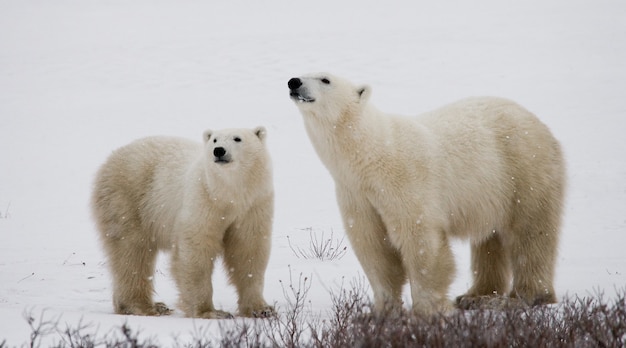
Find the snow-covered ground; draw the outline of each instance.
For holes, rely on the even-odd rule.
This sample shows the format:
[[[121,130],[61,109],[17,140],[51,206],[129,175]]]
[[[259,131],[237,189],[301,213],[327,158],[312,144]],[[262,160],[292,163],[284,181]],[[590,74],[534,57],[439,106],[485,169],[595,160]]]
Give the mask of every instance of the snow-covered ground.
[[[0,339],[12,346],[26,342],[29,331],[23,312],[60,319],[62,324],[95,323],[103,334],[125,322],[164,343],[178,334],[182,339],[200,327],[217,332],[218,321],[185,319],[178,310],[170,317],[147,318],[112,315],[110,280],[87,203],[95,171],[112,150],[142,136],[161,134],[200,139],[203,129],[214,128],[267,126],[274,167],[276,202],[272,255],[266,278],[265,298],[284,307],[283,285],[303,274],[312,282],[309,298],[311,311],[323,313],[331,308],[329,292],[364,275],[350,248],[341,260],[324,262],[297,258],[288,243],[307,249],[310,230],[340,239],[344,233],[333,193],[333,182],[312,149],[295,106],[289,101],[286,83],[290,77],[314,71],[328,71],[373,86],[372,100],[381,110],[412,115],[470,95],[495,95],[514,99],[538,115],[561,141],[568,160],[569,187],[556,282],[558,296],[589,295],[598,289],[610,296],[626,285],[626,15],[626,3],[619,1],[511,1],[451,2],[324,0],[309,2],[288,0],[209,2],[205,1],[91,0],[26,1],[0,0]],[[458,274],[449,296],[461,294],[470,284],[467,243],[455,244]],[[158,266],[155,298],[173,306],[177,295],[164,257]],[[215,278],[215,304],[225,310],[236,311],[236,296],[220,271]]]

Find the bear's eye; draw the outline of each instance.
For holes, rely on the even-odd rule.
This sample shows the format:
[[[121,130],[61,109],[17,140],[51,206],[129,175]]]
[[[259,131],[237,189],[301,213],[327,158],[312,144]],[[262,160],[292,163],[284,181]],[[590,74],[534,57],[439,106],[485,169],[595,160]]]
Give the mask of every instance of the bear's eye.
[[[236,142],[241,142],[241,138],[239,137],[234,137],[233,141],[234,140]]]
[[[214,137],[213,142],[216,143],[217,141],[216,137],[215,139]]]
[[[325,84],[330,84],[330,80],[327,78],[323,78],[322,77],[321,82]]]

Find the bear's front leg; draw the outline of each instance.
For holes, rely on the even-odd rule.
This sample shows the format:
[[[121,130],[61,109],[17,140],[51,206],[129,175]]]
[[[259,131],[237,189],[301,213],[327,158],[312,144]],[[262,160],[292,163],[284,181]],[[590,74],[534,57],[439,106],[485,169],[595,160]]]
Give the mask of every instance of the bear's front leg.
[[[337,197],[343,220],[345,230],[351,245],[372,287],[374,298],[375,312],[382,313],[390,310],[394,311],[400,309],[402,304],[401,300],[402,288],[406,281],[406,276],[400,253],[391,243],[385,226],[378,212],[372,207],[367,199],[360,194],[341,187],[337,184]]]
[[[263,296],[264,282],[264,277],[270,254],[271,246],[271,229],[273,209],[272,201],[268,199],[258,203],[246,214],[236,221],[226,232],[224,239],[224,262],[230,281],[236,288],[238,295],[238,306],[240,315],[250,317],[268,317],[274,315],[274,308],[266,303]]]
[[[183,234],[174,246],[172,253],[172,273],[178,286],[181,307],[187,317],[214,319],[224,319],[233,318],[231,313],[215,309],[213,302],[212,274],[215,261],[222,251],[221,240],[213,236],[222,234],[211,234],[195,232]]]

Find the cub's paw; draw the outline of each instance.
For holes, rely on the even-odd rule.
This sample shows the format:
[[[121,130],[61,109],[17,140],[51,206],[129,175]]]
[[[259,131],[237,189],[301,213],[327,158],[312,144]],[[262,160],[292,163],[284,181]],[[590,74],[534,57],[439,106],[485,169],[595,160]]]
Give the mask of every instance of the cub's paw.
[[[125,304],[118,304],[115,310],[117,314],[131,315],[150,316],[158,316],[167,315],[171,314],[173,310],[168,307],[163,302],[158,302],[153,304],[149,303],[142,303],[138,304],[136,303],[131,305]]]
[[[212,310],[214,311],[209,311],[201,313],[199,316],[200,318],[211,319],[232,319],[235,317],[230,313],[225,311],[217,310]]]
[[[156,302],[153,307],[154,312],[156,313],[155,315],[159,316],[166,315],[170,315],[173,311],[173,309],[170,309],[165,303],[161,302]]]

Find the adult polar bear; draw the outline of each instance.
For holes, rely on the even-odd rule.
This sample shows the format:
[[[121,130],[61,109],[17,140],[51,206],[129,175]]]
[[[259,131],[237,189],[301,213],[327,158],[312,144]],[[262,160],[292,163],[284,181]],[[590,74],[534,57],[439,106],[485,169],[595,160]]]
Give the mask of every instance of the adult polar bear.
[[[489,97],[466,99],[414,118],[385,114],[367,102],[371,92],[368,86],[356,86],[345,80],[326,74],[313,74],[288,80],[290,94],[303,116],[306,129],[314,147],[335,181],[337,198],[348,237],[372,286],[377,310],[400,303],[402,287],[409,279],[414,312],[426,314],[452,309],[446,293],[454,275],[454,261],[449,245],[449,237],[467,238],[471,240],[473,285],[456,303],[462,308],[495,295],[509,295],[532,305],[556,302],[553,282],[565,181],[564,162],[559,145],[548,129],[532,114],[511,101]]]
[[[268,262],[271,245],[271,227],[273,212],[273,189],[270,158],[265,145],[266,131],[262,126],[254,129],[234,129],[204,132],[204,143],[170,137],[151,137],[138,140],[113,152],[98,172],[92,197],[93,213],[108,260],[113,279],[113,299],[115,312],[121,314],[150,315],[168,314],[170,310],[162,303],[153,303],[152,298],[153,286],[152,279],[158,250],[170,250],[172,254],[171,271],[180,292],[180,304],[186,316],[205,318],[230,318],[231,314],[214,308],[211,276],[215,259],[222,254],[230,280],[237,289],[239,313],[245,316],[268,316],[273,310],[263,299],[264,273]]]

